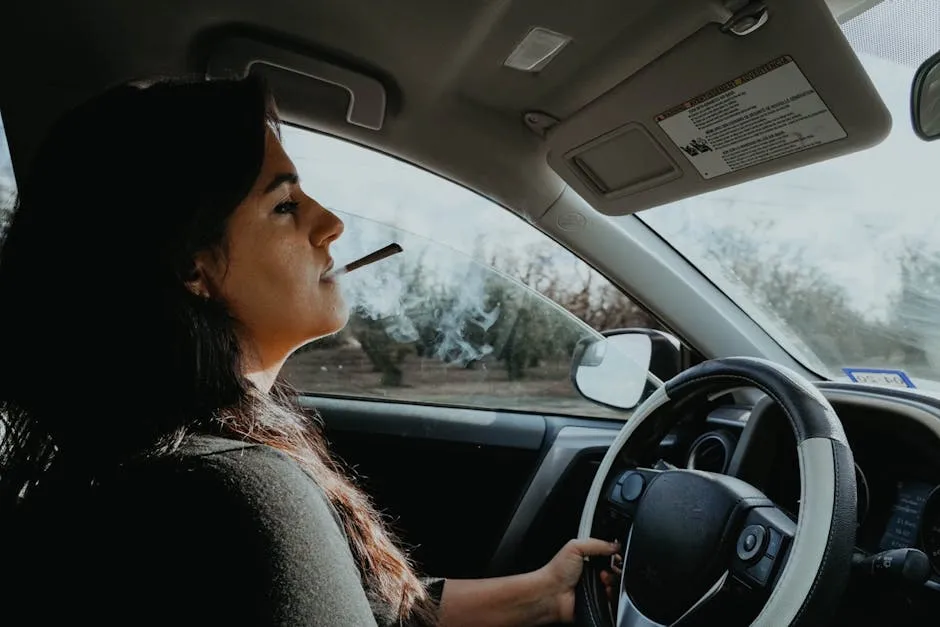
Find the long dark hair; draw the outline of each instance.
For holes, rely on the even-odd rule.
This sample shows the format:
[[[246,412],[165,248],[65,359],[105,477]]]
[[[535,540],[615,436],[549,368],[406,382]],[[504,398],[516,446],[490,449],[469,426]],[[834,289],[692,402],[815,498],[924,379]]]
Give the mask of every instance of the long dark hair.
[[[220,434],[274,447],[293,457],[316,481],[340,515],[372,606],[390,608],[390,619],[432,618],[433,604],[404,553],[397,546],[376,509],[330,453],[318,422],[299,411],[284,384],[263,395],[244,378],[236,325],[223,303],[194,295],[184,284],[193,277],[196,252],[224,250],[227,218],[248,193],[261,170],[266,129],[278,130],[278,119],[269,93],[257,78],[235,80],[163,80],[117,86],[71,111],[55,124],[22,181],[14,215],[0,252],[0,518],[12,512],[29,496],[52,464],[68,463],[69,473],[86,473],[90,480],[101,470],[140,454],[159,456],[173,453],[190,433]],[[62,407],[61,398],[91,407],[79,417]]]

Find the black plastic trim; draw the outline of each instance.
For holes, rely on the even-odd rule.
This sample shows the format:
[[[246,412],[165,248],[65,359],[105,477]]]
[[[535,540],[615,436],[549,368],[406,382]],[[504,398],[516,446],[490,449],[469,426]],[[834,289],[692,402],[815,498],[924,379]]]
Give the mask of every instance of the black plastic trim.
[[[298,400],[306,410],[320,413],[330,429],[346,431],[362,431],[376,434],[470,443],[491,446],[536,450],[541,449],[547,429],[545,416],[537,414],[523,415],[496,411],[400,404],[391,405],[387,402],[344,398],[342,399],[305,395]]]

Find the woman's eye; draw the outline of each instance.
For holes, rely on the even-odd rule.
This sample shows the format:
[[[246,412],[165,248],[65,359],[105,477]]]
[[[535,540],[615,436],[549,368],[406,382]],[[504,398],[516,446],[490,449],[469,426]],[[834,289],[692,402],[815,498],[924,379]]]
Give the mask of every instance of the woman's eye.
[[[279,204],[275,207],[274,212],[278,214],[286,214],[295,212],[299,206],[299,203],[295,201],[289,200],[290,201],[285,201]]]

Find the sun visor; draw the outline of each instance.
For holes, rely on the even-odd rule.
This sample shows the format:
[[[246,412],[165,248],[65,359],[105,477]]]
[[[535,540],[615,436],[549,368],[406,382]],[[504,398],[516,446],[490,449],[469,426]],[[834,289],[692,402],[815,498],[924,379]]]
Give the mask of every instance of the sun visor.
[[[626,80],[547,132],[548,164],[589,203],[605,215],[623,215],[869,147],[881,141],[891,129],[890,115],[824,2],[815,0],[783,0],[766,4],[766,19],[752,19],[740,35],[721,25],[732,12],[716,10],[716,18]]]

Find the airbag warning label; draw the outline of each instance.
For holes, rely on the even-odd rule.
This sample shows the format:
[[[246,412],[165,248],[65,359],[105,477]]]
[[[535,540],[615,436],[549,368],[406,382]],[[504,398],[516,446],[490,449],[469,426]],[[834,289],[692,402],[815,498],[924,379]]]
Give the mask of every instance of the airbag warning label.
[[[657,116],[657,123],[696,168],[704,178],[709,179],[817,146],[845,138],[847,134],[789,55],[778,58],[708,91]]]

